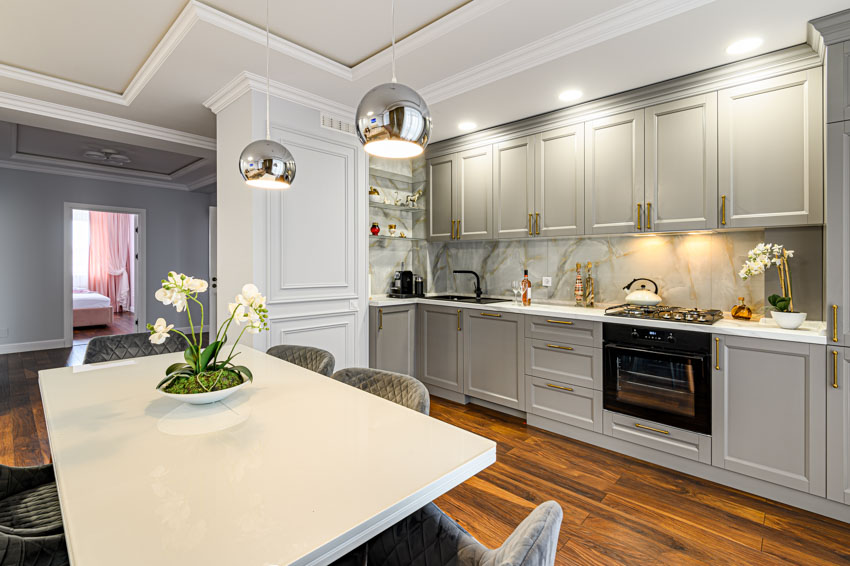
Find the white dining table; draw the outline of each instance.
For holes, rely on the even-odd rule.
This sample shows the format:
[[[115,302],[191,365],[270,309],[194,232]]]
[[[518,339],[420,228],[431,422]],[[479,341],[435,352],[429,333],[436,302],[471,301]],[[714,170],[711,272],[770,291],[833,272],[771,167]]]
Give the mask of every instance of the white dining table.
[[[167,366],[182,359],[181,353],[40,371],[39,379],[69,553],[74,566],[187,565],[268,566],[290,564],[325,564],[345,554],[493,463],[496,457],[495,442],[249,348],[242,348],[237,361],[253,370],[254,381],[220,403],[192,406],[161,396],[155,389]]]

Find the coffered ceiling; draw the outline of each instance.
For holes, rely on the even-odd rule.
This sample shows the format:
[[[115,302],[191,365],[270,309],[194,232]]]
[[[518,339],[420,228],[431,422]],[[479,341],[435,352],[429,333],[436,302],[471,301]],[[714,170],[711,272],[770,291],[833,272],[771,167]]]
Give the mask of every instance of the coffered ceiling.
[[[473,121],[479,129],[566,106],[557,93],[572,87],[583,92],[581,102],[804,42],[808,20],[847,8],[845,0],[602,0],[588,1],[539,0],[396,0],[398,78],[420,91],[433,110],[435,141],[459,135],[458,121]],[[194,135],[207,148],[215,134],[215,117],[202,103],[242,71],[264,75],[264,0],[177,0],[56,2],[52,0],[6,0],[0,8],[0,108],[26,108],[33,99]],[[362,95],[373,86],[389,79],[390,0],[275,0],[271,2],[272,79],[330,101],[343,113],[351,113]],[[757,51],[732,57],[724,51],[730,42],[751,35],[765,38]]]

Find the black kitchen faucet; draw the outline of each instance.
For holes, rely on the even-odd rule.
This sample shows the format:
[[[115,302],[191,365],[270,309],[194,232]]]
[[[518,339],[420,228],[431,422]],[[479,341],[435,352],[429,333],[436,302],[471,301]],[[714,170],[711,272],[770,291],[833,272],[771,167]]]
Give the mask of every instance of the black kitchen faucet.
[[[480,300],[482,293],[480,282],[480,278],[478,274],[474,271],[468,270],[454,270],[453,273],[456,274],[470,274],[474,276],[476,280],[475,285],[475,290],[476,300]]]

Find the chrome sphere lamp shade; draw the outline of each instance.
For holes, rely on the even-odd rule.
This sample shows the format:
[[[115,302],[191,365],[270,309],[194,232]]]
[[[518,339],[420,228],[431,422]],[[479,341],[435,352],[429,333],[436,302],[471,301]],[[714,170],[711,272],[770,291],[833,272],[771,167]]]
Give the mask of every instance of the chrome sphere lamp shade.
[[[241,153],[239,161],[239,168],[241,176],[249,186],[264,189],[289,189],[295,177],[296,169],[295,159],[289,150],[281,144],[270,139],[270,117],[269,36],[269,1],[266,0],[266,127],[266,139],[254,141],[246,146]]]
[[[429,108],[420,95],[413,89],[397,82],[395,71],[395,55],[394,0],[392,0],[392,82],[379,85],[371,89],[361,100],[356,112],[356,127],[358,137],[366,152],[373,156],[392,158],[410,158],[422,154],[430,139],[432,122]]]

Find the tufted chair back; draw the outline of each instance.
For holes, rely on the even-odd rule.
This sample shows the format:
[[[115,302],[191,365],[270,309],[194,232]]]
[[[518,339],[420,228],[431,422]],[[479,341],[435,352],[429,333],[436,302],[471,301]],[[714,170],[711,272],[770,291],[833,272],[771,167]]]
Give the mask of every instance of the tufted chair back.
[[[267,352],[267,354],[323,375],[329,377],[333,372],[335,364],[335,358],[331,353],[325,350],[318,348],[306,346],[290,345],[279,345],[271,347]]]
[[[412,377],[402,374],[367,368],[347,368],[334,373],[331,378],[427,415],[429,415],[430,401],[428,390],[421,382]]]
[[[161,345],[152,344],[149,340],[150,332],[94,337],[88,342],[83,362],[85,364],[135,358],[184,351],[187,347],[186,341],[181,335],[173,334]]]

